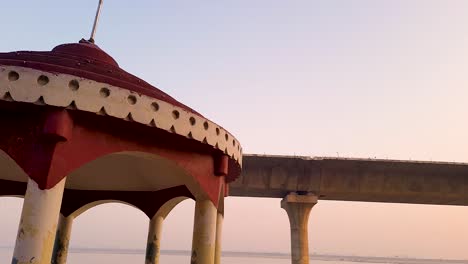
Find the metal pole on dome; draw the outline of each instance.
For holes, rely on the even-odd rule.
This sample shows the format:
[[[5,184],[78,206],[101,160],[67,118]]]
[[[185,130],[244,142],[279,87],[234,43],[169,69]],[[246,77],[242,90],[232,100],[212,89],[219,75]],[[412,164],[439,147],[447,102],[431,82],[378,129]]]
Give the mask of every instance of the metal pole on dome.
[[[103,2],[103,0],[99,0],[99,2],[95,17],[93,26],[91,34],[89,41],[93,43],[95,42],[95,35],[99,18],[100,15]]]

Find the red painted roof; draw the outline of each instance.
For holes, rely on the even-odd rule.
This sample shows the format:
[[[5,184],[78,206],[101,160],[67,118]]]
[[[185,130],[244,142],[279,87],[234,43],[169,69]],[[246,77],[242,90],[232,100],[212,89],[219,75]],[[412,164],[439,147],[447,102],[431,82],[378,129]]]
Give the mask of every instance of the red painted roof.
[[[176,100],[162,91],[139,78],[121,69],[118,64],[112,57],[102,50],[96,45],[83,39],[78,43],[62,44],[49,51],[23,51],[4,53],[0,53],[0,65],[20,66],[50,72],[68,74],[112,85],[123,88],[167,102],[201,116],[201,115],[192,109]]]

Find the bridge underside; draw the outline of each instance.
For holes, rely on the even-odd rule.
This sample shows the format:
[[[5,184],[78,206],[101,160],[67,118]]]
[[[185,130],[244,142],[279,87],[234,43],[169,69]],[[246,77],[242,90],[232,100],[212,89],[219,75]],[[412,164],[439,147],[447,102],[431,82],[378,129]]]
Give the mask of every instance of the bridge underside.
[[[244,155],[244,166],[242,175],[238,180],[230,185],[230,196],[266,197],[283,198],[288,194],[294,192],[301,194],[310,193],[317,195],[319,199],[328,200],[402,203],[453,205],[468,205],[468,164],[452,163],[362,159],[316,158],[276,156]]]

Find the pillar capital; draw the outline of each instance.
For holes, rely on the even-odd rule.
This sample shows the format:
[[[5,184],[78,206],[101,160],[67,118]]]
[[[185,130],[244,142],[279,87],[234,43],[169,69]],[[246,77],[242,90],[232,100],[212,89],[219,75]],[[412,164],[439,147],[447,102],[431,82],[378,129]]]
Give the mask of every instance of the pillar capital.
[[[284,197],[281,202],[281,207],[286,210],[286,206],[291,203],[302,204],[309,204],[313,206],[314,205],[318,202],[318,196],[312,193],[310,193],[303,195],[298,194],[294,192],[292,192]]]

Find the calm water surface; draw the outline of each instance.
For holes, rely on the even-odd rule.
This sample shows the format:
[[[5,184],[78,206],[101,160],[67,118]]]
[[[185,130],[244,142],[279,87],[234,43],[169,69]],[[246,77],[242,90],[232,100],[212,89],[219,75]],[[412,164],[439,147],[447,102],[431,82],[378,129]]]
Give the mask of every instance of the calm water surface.
[[[68,263],[73,264],[90,263],[88,264],[107,263],[123,264],[134,263],[144,263],[144,257],[139,255],[130,255],[108,254],[104,255],[96,254],[75,254],[70,255]],[[285,259],[265,258],[254,258],[232,257],[226,257],[222,259],[222,264],[290,264],[290,260]],[[161,264],[190,264],[190,256],[161,255]],[[311,264],[357,264],[352,262],[317,261],[311,261]]]
[[[131,254],[91,253],[85,252],[87,253],[70,253],[68,257],[68,264],[100,264],[104,263],[123,264],[144,263],[144,256],[140,254]],[[290,264],[289,259],[265,258],[255,258],[233,257],[224,257],[221,262],[225,264]],[[186,264],[190,263],[190,256],[161,255],[161,264]],[[12,249],[0,249],[0,263],[11,263]],[[313,260],[310,264],[357,264],[354,262],[319,261]],[[366,263],[370,264],[374,263]]]

